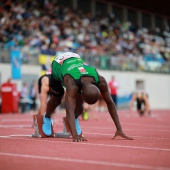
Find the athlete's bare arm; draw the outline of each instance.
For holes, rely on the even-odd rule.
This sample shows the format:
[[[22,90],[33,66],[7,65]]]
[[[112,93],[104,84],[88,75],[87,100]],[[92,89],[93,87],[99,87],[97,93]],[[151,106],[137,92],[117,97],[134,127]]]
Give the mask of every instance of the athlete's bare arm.
[[[76,107],[76,96],[78,89],[78,88],[75,83],[73,79],[73,78],[68,75],[67,74],[64,78],[64,82],[66,86],[66,94],[65,98],[66,108],[66,115],[70,129],[73,137],[73,141],[80,141],[83,139],[79,138],[79,137],[76,130],[75,123],[75,118],[74,111]]]
[[[100,91],[103,97],[103,98],[107,105],[108,110],[110,114],[110,115],[114,122],[117,130],[114,137],[115,139],[118,136],[120,136],[127,139],[131,139],[130,140],[134,138],[132,138],[127,136],[123,133],[121,125],[119,119],[117,112],[116,107],[112,99],[111,98],[108,88],[107,82],[106,81],[104,77],[103,76],[99,76],[100,81],[98,85]]]
[[[41,93],[39,95],[40,102],[40,106],[38,112],[39,115],[43,115],[46,111],[47,104],[48,94],[50,88],[49,85],[49,78],[45,76],[41,79],[42,86],[41,87]]]

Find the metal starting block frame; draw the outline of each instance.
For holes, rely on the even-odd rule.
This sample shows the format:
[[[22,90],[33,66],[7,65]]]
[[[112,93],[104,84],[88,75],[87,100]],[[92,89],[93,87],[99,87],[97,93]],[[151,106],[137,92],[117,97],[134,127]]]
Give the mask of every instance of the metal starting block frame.
[[[35,122],[35,133],[31,135],[33,136],[31,137],[42,138],[52,137],[59,138],[70,138],[71,135],[70,134],[67,130],[65,126],[66,126],[65,124],[64,117],[63,120],[64,128],[63,132],[58,132],[54,133],[53,126],[52,124],[51,126],[52,130],[52,134],[49,136],[45,135],[42,130],[43,118],[43,116],[41,115],[36,115],[34,116]]]

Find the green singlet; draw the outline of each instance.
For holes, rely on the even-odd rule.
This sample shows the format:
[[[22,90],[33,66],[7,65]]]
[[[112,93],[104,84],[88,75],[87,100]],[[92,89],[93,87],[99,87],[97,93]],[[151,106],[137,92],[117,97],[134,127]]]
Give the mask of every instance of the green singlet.
[[[63,79],[65,75],[70,75],[75,81],[80,80],[81,77],[84,76],[93,77],[95,81],[94,84],[97,85],[99,81],[98,73],[97,72],[95,68],[87,65],[88,64],[83,61],[78,54],[70,52],[66,52],[58,56],[53,60],[52,65],[52,73],[55,79],[60,80],[64,86]]]

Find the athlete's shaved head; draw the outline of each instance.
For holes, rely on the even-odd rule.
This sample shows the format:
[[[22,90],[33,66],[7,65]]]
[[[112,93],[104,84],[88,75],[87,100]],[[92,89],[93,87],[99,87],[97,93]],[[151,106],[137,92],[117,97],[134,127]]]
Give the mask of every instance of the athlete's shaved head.
[[[95,104],[98,100],[100,95],[100,91],[99,90],[95,85],[91,84],[86,84],[84,85],[83,85],[82,89],[82,93],[84,101],[89,104]]]

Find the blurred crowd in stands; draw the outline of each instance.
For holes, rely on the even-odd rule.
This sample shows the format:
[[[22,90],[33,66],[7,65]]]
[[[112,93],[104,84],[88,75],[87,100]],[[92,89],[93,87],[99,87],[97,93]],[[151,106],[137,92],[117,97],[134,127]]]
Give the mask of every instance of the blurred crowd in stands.
[[[129,58],[135,61],[157,61],[162,64],[170,61],[170,30],[166,26],[164,29],[160,28],[150,29],[139,27],[129,22],[121,23],[112,13],[107,16],[94,16],[90,13],[84,13],[77,9],[73,9],[58,5],[50,2],[43,5],[37,1],[21,1],[23,0],[17,1],[7,0],[3,2],[1,0],[0,11],[0,43],[2,43],[6,49],[15,48],[21,49],[23,56],[23,61],[28,61],[30,56],[36,56],[40,53],[50,55],[54,55],[59,51],[66,51],[70,50],[77,53],[82,56],[100,56],[104,55],[111,56],[115,58]]]

